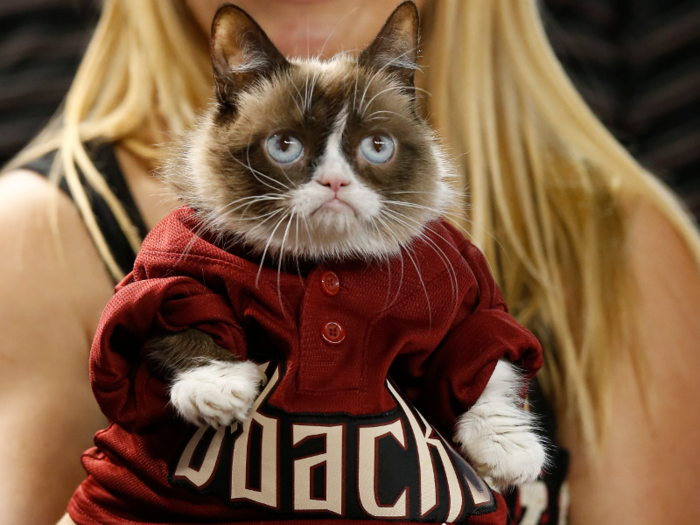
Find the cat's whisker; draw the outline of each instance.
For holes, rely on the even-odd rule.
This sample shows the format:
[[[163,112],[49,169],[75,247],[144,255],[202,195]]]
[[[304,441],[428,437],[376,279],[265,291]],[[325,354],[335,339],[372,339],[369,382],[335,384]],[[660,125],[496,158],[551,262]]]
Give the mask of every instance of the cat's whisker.
[[[299,249],[300,245],[299,234],[299,222],[300,214],[295,210],[292,212],[296,214],[295,225],[295,241],[294,258],[296,263],[297,273],[301,284],[303,287],[303,280],[301,276],[301,271],[299,265]]]
[[[297,87],[295,82],[291,82],[292,85],[296,91],[299,97],[299,103],[297,103],[296,99],[292,94],[292,97],[294,101],[296,106],[300,113],[300,117],[303,119],[305,114],[303,108],[305,102],[303,97],[298,87]]]
[[[374,95],[363,108],[361,104],[361,115],[364,119],[364,114],[376,98],[384,93],[392,91],[401,90],[407,89],[403,86],[392,86],[385,89]],[[373,115],[377,113],[393,113],[408,120],[409,118],[394,112],[388,111],[378,111],[371,114]],[[414,87],[410,89],[415,91],[424,92],[428,94],[428,96],[432,96],[428,91],[421,88]]]
[[[266,175],[256,170],[249,165],[241,161],[234,156],[232,152],[229,152],[230,157],[236,162],[251,172],[258,182],[272,190],[279,193],[280,188],[271,185],[265,182],[258,177],[258,174],[276,183],[281,185],[284,189],[288,189],[285,185]]]
[[[241,208],[244,208],[240,215],[241,219],[243,220],[247,213],[249,208],[254,204],[260,202],[282,200],[287,200],[286,196],[283,196],[272,198],[264,196],[258,196],[258,198],[253,198],[239,199],[233,202],[250,201],[239,205],[232,209],[227,209],[231,204],[224,206],[217,210],[217,215],[220,215],[222,219],[228,217]]]
[[[309,81],[309,68],[306,68],[305,82],[304,97],[304,108],[308,111],[309,107],[310,107],[308,103]],[[307,49],[307,57],[309,51]]]
[[[476,224],[465,215],[457,215],[451,212],[444,210],[436,210],[427,206],[426,208],[441,216],[452,219],[451,223],[456,227],[469,239],[473,242],[475,242],[473,234],[459,223],[462,221],[472,225]],[[510,259],[507,251],[501,242],[489,231],[482,227],[481,230],[495,242],[505,255],[508,261]],[[403,201],[389,201],[385,200],[384,203],[392,203],[395,205],[402,205],[410,207],[417,207],[424,206],[414,203],[407,203]]]
[[[302,100],[301,94],[298,89],[294,83],[292,83],[292,85],[296,90],[299,96],[300,101],[298,102],[294,95],[295,94],[290,93],[290,97],[295,105],[300,114],[300,117],[303,118],[304,114],[304,112],[300,103],[301,101],[303,104],[303,98]]]
[[[376,111],[368,116],[363,118],[364,122],[369,122],[377,120],[389,120],[389,117],[385,116],[372,116],[383,113],[389,114],[393,114],[406,121],[411,122],[411,118],[397,113],[392,111]]]
[[[384,203],[386,204],[404,206],[417,209],[424,209],[433,213],[437,216],[448,217],[449,219],[451,214],[442,210],[438,210],[428,206],[402,201],[397,201],[385,200]],[[439,237],[449,245],[452,246],[445,238],[433,230],[425,223],[419,223],[425,228]],[[397,210],[392,210],[393,212],[398,214],[407,219],[417,222],[415,219],[409,217]],[[463,216],[450,217],[456,219],[464,219]],[[456,226],[464,229],[458,225]],[[453,247],[453,249],[457,249]]]
[[[267,230],[265,227],[265,225],[268,221],[273,220],[281,213],[284,211],[280,209],[279,213],[273,214],[266,218],[262,221],[252,226],[249,231],[250,234],[256,234],[259,230],[261,235],[265,234]]]
[[[257,216],[247,218],[243,215],[235,220],[242,221],[257,221],[269,217],[273,217],[277,214],[283,211],[282,209],[277,209],[262,215],[255,215]],[[259,224],[261,225],[265,223],[265,220]]]
[[[391,292],[391,257],[387,254],[383,254],[382,258],[386,260],[388,274],[387,283],[388,281],[387,293],[383,309],[389,308],[395,302],[398,297],[398,291],[403,280],[404,268],[403,258],[399,257],[401,264],[401,272],[397,292],[391,302],[389,299]],[[375,217],[370,217],[370,223],[376,232],[377,239],[382,239],[382,234],[379,228]]]
[[[306,216],[300,214],[307,236],[307,244],[310,248],[313,244],[313,236]]]
[[[420,283],[423,289],[425,296],[428,309],[429,331],[432,327],[432,312],[430,300],[424,280],[419,266],[416,262],[413,256],[411,255],[409,246],[404,246],[403,250],[409,258],[415,269]],[[390,227],[387,227],[387,231],[398,240],[393,232]],[[401,246],[401,243],[398,244]]]
[[[243,234],[243,238],[247,238],[252,235],[252,236],[256,236],[259,234],[264,237],[268,230],[265,226],[265,224],[272,220],[276,219],[283,210],[281,209],[276,213],[272,213],[267,217],[263,220],[254,224],[247,232]],[[252,219],[256,221],[256,218]]]
[[[317,55],[318,60],[322,56],[326,46],[330,39],[337,29],[342,22],[351,14],[356,11],[360,7],[356,7],[345,14],[336,24],[324,42],[321,49]]]
[[[435,191],[415,190],[416,191],[408,190],[403,190],[401,191],[386,191],[385,193],[392,195],[411,194],[417,194],[430,195],[434,196],[439,193]],[[456,191],[450,190],[452,195],[456,197],[467,197],[467,191],[462,192],[462,191],[458,192]]]
[[[202,234],[206,232],[210,232],[214,231],[214,227],[210,221],[205,220],[201,222],[194,228],[193,233],[194,234],[191,240],[187,244],[178,258],[178,262],[182,262],[187,256],[193,247],[197,240]]]
[[[466,214],[456,214],[445,209],[437,209],[426,205],[404,201],[398,201],[385,199],[383,202],[386,204],[401,206],[417,209],[423,209],[431,212],[438,216],[450,218],[456,221],[468,221]],[[412,193],[410,192],[394,192],[397,193]],[[424,193],[422,192],[412,192],[415,193]]]
[[[416,191],[409,190],[406,190],[402,191],[393,191],[385,192],[392,195],[405,194],[423,194],[428,195],[435,194],[435,192],[427,192],[423,190],[414,190]]]
[[[192,237],[192,238],[186,245],[182,252],[178,258],[177,263],[184,261],[184,260],[187,256],[196,242],[197,239],[199,235],[196,235]]]
[[[288,175],[286,171],[282,165],[279,166],[285,177],[290,184],[293,188],[297,188],[300,186],[299,185],[293,182]]]
[[[270,176],[263,173],[258,170],[253,170],[250,159],[250,137],[247,144],[249,144],[246,150],[246,156],[247,168],[251,170],[255,175],[259,175],[279,185],[287,190],[291,189],[283,183]]]
[[[370,86],[374,80],[380,73],[390,66],[399,61],[405,58],[408,53],[411,53],[417,49],[417,47],[414,47],[395,57],[381,67],[376,70],[370,79],[365,87],[360,103],[360,108],[364,107],[363,106],[366,94]],[[414,69],[418,69],[416,64]]]
[[[437,209],[433,207],[417,203],[410,202],[404,201],[399,201],[386,199],[382,201],[386,204],[403,206],[417,209],[421,209],[432,212],[436,216],[440,216],[445,214],[445,210]]]
[[[241,216],[245,216],[246,213],[247,215],[248,210],[252,205],[257,203],[258,202],[264,202],[264,200],[260,201],[252,201],[247,204],[241,214]],[[283,198],[278,199],[269,199],[275,201],[273,200],[287,201],[289,200],[288,195],[280,196]]]
[[[391,86],[384,89],[375,94],[368,102],[365,106],[361,104],[360,108],[361,118],[364,118],[364,114],[374,101],[378,97],[385,93],[395,91],[402,91],[406,89],[405,86]]]
[[[286,200],[289,198],[283,195],[278,194],[276,195],[261,195],[249,196],[237,199],[234,200],[222,207],[217,210],[222,212],[231,206],[243,202],[249,202],[247,201],[256,202],[265,201]]]
[[[265,259],[268,249],[277,230],[287,216],[286,212],[281,219],[277,223],[270,234],[262,253],[261,260],[255,281],[255,287],[259,289],[259,279],[261,274]]]
[[[281,310],[283,313],[283,315],[286,315],[286,310],[283,303],[281,291],[281,270],[285,245],[291,224],[295,212],[296,211],[292,210],[287,223],[278,256],[277,286],[278,298]]]
[[[359,77],[359,68],[355,67],[355,84],[353,94],[353,106],[352,104],[353,110],[353,114],[356,110],[356,101],[357,89]]]
[[[307,104],[307,111],[310,111],[313,100],[313,94],[314,90],[318,77],[318,71],[315,70],[312,79],[311,83],[310,92]]]
[[[422,233],[417,237],[426,242],[441,260],[445,266],[450,278],[452,289],[453,297],[457,302],[458,296],[458,278],[454,267],[447,256],[437,243],[426,234]],[[434,234],[444,241],[459,254],[459,251],[443,237],[426,225],[406,215],[385,209],[384,212],[393,215],[395,221],[403,222],[404,219],[415,223],[417,226]],[[409,226],[404,221],[404,226]]]

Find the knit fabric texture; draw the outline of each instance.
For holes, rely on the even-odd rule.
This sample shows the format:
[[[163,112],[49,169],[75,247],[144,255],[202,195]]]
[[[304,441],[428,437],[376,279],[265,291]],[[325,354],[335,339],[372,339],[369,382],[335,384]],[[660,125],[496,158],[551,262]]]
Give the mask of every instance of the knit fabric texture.
[[[78,525],[101,523],[300,523],[362,522],[498,524],[506,521],[505,504],[455,451],[450,439],[457,418],[471,407],[483,391],[499,359],[509,359],[533,377],[543,362],[538,341],[511,317],[482,254],[449,223],[436,219],[399,255],[385,260],[329,260],[319,264],[262,264],[238,243],[224,249],[205,233],[194,211],[183,207],[169,215],[147,236],[132,273],[117,286],[115,295],[105,309],[94,340],[90,360],[90,378],[95,397],[110,423],[82,458],[89,476],[70,501],[69,513]],[[176,332],[196,327],[239,358],[257,362],[269,379],[247,422],[220,429],[195,428],[178,417],[169,403],[169,385],[140,357],[143,343],[155,329]],[[344,340],[330,345],[322,333],[329,321],[344,327]],[[338,276],[339,290],[334,296],[324,292],[321,275],[330,270]]]

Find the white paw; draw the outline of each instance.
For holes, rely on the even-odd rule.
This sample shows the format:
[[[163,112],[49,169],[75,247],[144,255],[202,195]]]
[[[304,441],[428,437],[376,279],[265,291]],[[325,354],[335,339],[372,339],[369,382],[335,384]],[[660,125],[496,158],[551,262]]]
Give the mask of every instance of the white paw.
[[[514,365],[504,360],[500,360],[481,396],[470,410],[459,418],[456,429],[455,441],[460,443],[464,456],[472,462],[482,476],[491,478],[494,485],[499,488],[504,488],[510,485],[519,485],[536,480],[546,463],[546,454],[543,440],[535,433],[536,423],[535,417],[523,408],[521,394],[527,388],[523,376]]]
[[[463,453],[474,465],[482,476],[491,478],[495,486],[501,489],[511,485],[519,485],[533,481],[538,477],[546,463],[545,447],[533,428],[533,416],[521,408],[510,404],[502,403],[498,406],[476,405],[468,412],[461,416],[458,421],[455,440],[461,444]]]
[[[229,425],[236,421],[244,421],[248,416],[249,410],[257,397],[265,377],[255,364],[249,361],[232,362],[212,361],[208,364],[187,370],[178,374],[171,387],[170,396],[171,402],[181,416],[190,423],[201,426],[210,426],[216,428]]]

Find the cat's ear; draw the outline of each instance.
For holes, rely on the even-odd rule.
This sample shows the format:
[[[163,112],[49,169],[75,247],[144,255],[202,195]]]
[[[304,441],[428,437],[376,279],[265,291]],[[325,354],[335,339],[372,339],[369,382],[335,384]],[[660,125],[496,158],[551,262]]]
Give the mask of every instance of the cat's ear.
[[[257,80],[269,76],[274,72],[288,67],[289,63],[251,16],[237,6],[228,4],[221,7],[217,12],[212,23],[210,49],[216,87],[217,97],[220,103],[231,106],[235,105],[236,95]]]
[[[399,5],[389,17],[376,38],[358,57],[358,62],[376,71],[381,70],[390,74],[408,86],[413,87],[415,72],[418,68],[417,64],[419,36],[419,14],[415,2],[407,1]]]

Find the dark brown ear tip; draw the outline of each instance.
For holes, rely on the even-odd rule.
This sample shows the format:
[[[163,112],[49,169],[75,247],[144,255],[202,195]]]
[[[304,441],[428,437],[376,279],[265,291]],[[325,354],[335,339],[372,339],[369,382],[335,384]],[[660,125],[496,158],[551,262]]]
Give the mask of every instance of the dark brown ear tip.
[[[250,14],[249,14],[243,9],[236,5],[229,3],[225,3],[218,8],[213,19],[211,29],[211,35],[214,36],[217,28],[222,21],[231,18],[235,19],[237,21],[244,21],[251,25],[256,26],[258,25]]]
[[[415,15],[419,15],[419,10],[416,3],[412,0],[406,0],[399,4],[396,10],[401,9],[407,9],[414,13]]]
[[[264,33],[255,20],[243,9],[236,5],[229,3],[225,3],[216,10],[212,24],[210,35],[210,53],[213,59],[218,53],[215,51],[219,48],[218,42],[220,34],[238,34],[250,32],[257,33]]]
[[[401,18],[407,17],[413,18],[416,24],[419,22],[420,17],[419,10],[417,6],[414,1],[410,0],[406,0],[397,6],[390,18],[397,15],[401,15]]]

